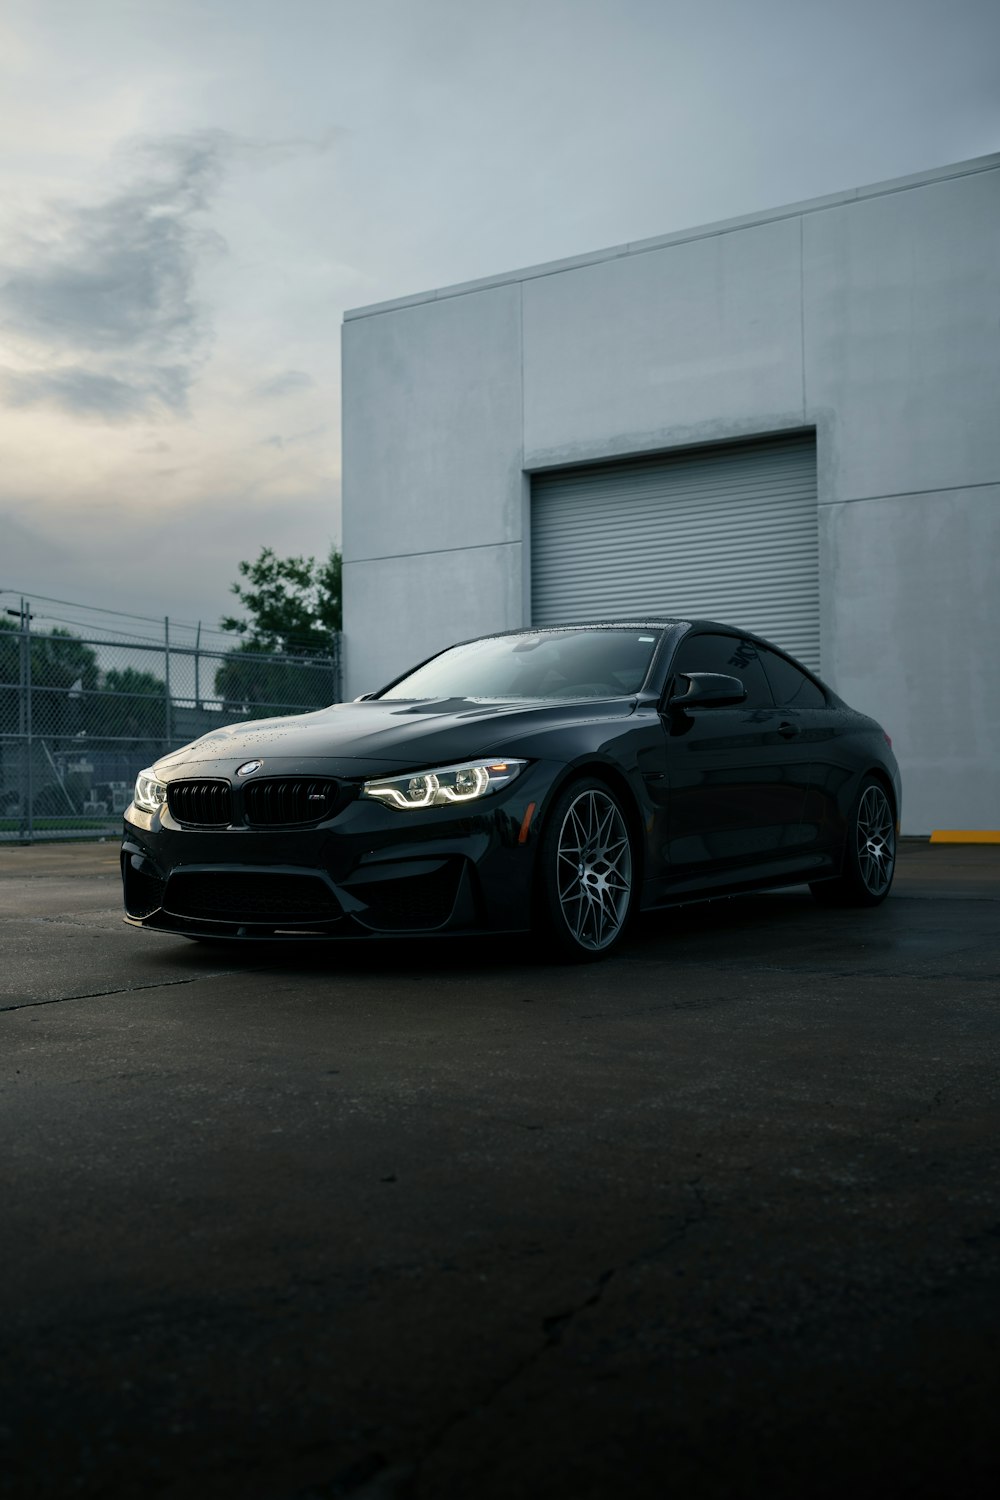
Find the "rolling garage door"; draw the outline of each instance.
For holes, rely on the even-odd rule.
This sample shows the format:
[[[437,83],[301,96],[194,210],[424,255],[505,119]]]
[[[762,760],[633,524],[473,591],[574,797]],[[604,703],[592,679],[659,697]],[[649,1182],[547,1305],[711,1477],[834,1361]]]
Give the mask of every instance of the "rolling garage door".
[[[812,433],[552,471],[533,476],[531,516],[532,624],[574,623],[612,616],[647,614],[710,618],[757,631],[819,670],[818,536],[815,437]]]

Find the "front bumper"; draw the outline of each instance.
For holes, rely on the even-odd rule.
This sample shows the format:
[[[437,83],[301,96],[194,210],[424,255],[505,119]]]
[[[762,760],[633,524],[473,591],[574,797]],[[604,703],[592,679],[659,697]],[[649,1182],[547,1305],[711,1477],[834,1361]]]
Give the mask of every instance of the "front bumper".
[[[523,931],[530,927],[537,816],[527,814],[532,802],[538,810],[559,768],[535,763],[512,785],[472,806],[397,811],[357,797],[327,822],[304,829],[195,829],[179,825],[166,809],[150,815],[131,807],[126,811],[121,856],[126,923],[135,927],[215,939],[284,941]]]

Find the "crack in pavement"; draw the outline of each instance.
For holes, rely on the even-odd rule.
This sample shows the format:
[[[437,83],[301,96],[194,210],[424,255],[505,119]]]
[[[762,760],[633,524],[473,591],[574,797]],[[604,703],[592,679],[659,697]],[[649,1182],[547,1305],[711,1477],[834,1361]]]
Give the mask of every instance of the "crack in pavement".
[[[809,976],[822,976],[833,980],[852,979],[869,979],[883,981],[959,980],[964,983],[996,982],[998,975],[997,971],[980,974],[956,972],[958,965],[946,970],[913,970],[897,969],[885,970],[874,967],[836,969],[824,964],[763,963],[747,960],[737,963],[716,962],[711,964],[695,959],[670,958],[667,962],[675,969],[694,970],[705,973],[738,974],[774,973]],[[644,962],[651,967],[662,967],[664,960],[627,960],[631,962]]]
[[[989,895],[980,893],[973,895],[962,892],[944,892],[940,891],[927,893],[912,891],[893,892],[893,900],[939,901],[998,902],[1000,896]]]
[[[101,920],[116,931],[121,919],[119,911],[110,912],[104,906],[91,911],[63,912],[52,914],[38,913],[14,917],[13,921],[22,921],[29,924],[80,925],[83,919],[90,918],[89,925],[94,925]]]
[[[216,978],[249,971],[242,969],[214,970],[177,979],[166,979],[147,984],[127,986],[75,995],[61,996],[40,1000],[30,1000],[9,1004],[0,1003],[0,1013],[13,1012],[23,1009],[54,1005],[95,998],[105,998],[125,994],[132,994],[162,988],[191,984],[207,978]]]
[[[569,1308],[543,1317],[542,1322],[543,1338],[537,1346],[519,1360],[507,1375],[500,1377],[485,1398],[475,1406],[463,1408],[454,1414],[428,1440],[415,1460],[398,1459],[392,1468],[405,1475],[404,1484],[396,1493],[400,1500],[417,1494],[422,1471],[430,1459],[443,1448],[453,1432],[473,1415],[480,1416],[560,1343],[564,1334],[578,1316],[599,1304],[613,1278],[666,1255],[685,1239],[690,1228],[707,1220],[709,1212],[700,1177],[689,1183],[700,1211],[686,1216],[663,1244],[634,1256],[619,1266],[613,1266],[600,1273],[589,1295]],[[354,1500],[368,1500],[361,1490],[355,1492]]]

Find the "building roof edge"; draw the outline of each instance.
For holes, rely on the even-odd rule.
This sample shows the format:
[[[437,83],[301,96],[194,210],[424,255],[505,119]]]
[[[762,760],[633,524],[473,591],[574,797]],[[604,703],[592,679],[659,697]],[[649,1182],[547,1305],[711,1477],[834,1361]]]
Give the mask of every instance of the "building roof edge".
[[[929,170],[757,212],[574,256],[555,260],[368,305],[344,310],[344,322],[531,280],[569,270],[652,251],[678,244],[716,236],[869,199],[924,187],[940,181],[1000,169],[1000,152]]]

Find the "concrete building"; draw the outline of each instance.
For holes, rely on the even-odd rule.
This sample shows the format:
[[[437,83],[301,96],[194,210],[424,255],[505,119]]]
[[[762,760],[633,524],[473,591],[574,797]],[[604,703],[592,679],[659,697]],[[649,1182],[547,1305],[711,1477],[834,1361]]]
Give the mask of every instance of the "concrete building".
[[[816,667],[849,702],[878,716],[892,736],[904,773],[903,831],[1000,829],[1000,154],[841,194],[349,312],[343,329],[343,541],[347,696],[374,688],[440,646],[492,630],[623,613],[701,614],[760,631]]]

